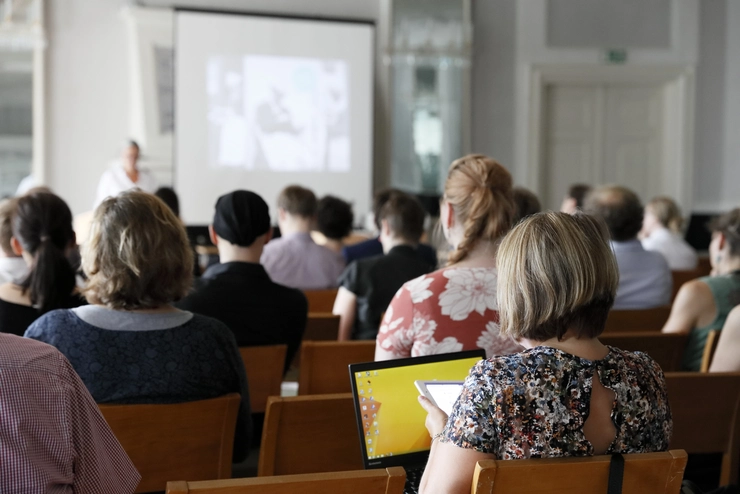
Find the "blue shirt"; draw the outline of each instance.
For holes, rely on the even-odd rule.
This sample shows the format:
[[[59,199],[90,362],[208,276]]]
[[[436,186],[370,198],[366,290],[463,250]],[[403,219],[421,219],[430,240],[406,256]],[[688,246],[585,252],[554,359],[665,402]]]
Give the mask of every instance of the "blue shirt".
[[[610,241],[618,265],[620,280],[613,309],[644,309],[653,308],[669,304],[672,290],[672,276],[667,261],[660,253],[645,250],[638,239],[622,242]]]
[[[348,266],[352,261],[380,255],[384,254],[382,245],[377,237],[359,243],[343,247],[342,254]],[[438,263],[436,252],[431,246],[424,244],[419,244],[417,248],[422,259],[430,266],[430,270],[435,270]]]

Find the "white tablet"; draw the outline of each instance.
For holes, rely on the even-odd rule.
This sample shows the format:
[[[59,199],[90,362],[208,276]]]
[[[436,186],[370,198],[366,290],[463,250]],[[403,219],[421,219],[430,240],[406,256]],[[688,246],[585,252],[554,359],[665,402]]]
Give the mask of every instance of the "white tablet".
[[[460,393],[463,385],[463,381],[430,381],[416,380],[415,384],[420,393],[431,401],[448,415],[450,415],[454,404]]]

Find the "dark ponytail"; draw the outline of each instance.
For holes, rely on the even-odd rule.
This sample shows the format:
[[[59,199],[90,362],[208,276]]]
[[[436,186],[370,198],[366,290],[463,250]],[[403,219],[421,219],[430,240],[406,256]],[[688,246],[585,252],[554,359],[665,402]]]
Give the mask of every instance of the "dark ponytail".
[[[64,307],[75,286],[75,273],[65,255],[65,251],[74,241],[75,236],[72,227],[72,216],[68,206],[60,197],[48,192],[38,192],[19,198],[13,222],[13,234],[24,250],[33,256],[33,262],[29,274],[20,284],[23,293],[29,295],[32,305],[42,313],[55,309]]]

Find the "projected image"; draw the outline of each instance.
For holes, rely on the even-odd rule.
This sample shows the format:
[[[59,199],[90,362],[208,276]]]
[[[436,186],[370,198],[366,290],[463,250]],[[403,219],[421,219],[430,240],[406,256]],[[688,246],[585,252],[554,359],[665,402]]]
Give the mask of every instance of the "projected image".
[[[233,167],[246,169],[294,172],[348,172],[350,167],[349,77],[347,63],[340,60],[270,56],[249,55],[211,57],[207,63],[207,110],[209,141],[208,145],[209,163],[212,167]]]

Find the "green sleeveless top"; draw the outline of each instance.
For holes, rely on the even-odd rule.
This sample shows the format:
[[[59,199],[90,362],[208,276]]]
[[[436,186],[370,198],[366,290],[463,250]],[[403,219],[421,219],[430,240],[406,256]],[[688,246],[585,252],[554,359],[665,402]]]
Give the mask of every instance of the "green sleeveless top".
[[[731,309],[740,303],[740,273],[735,272],[727,275],[700,278],[700,280],[708,285],[712,293],[717,310],[716,318],[709,324],[703,327],[695,328],[690,332],[686,348],[684,352],[682,363],[682,370],[691,371],[699,371],[701,364],[703,352],[709,331],[714,330],[721,330]]]

